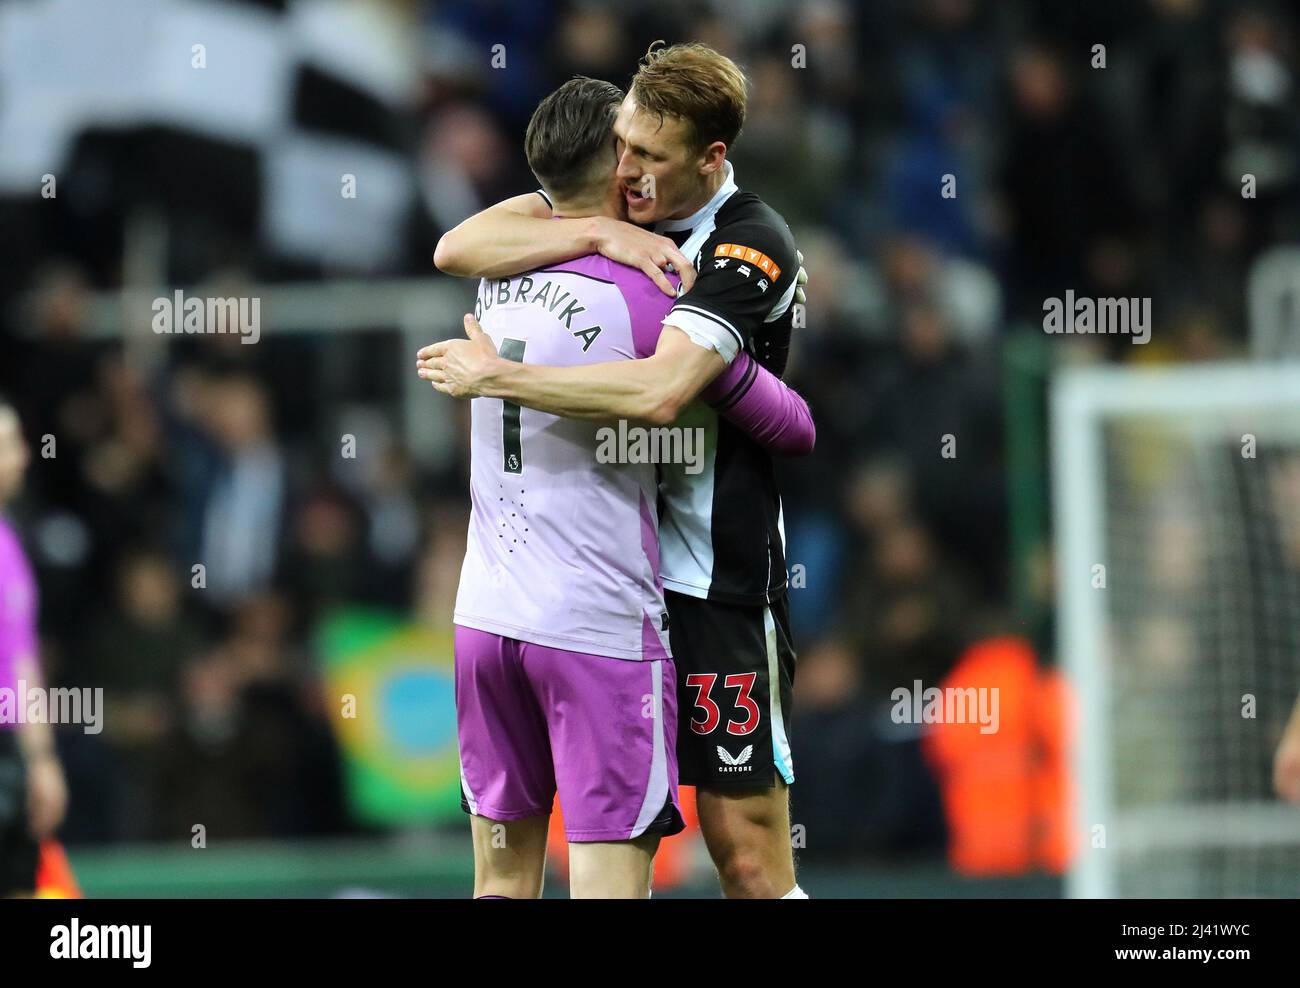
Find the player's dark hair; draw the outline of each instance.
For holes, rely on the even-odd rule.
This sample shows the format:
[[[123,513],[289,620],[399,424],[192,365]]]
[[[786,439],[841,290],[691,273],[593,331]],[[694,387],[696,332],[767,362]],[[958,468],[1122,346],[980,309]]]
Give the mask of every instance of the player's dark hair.
[[[614,148],[613,123],[624,94],[614,84],[578,75],[544,98],[533,113],[526,132],[525,149],[529,166],[551,198],[568,199],[585,192],[597,171],[608,179],[616,163]]]

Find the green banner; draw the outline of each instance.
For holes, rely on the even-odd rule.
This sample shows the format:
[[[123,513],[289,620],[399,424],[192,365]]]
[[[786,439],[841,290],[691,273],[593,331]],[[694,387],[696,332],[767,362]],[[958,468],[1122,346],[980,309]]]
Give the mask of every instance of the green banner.
[[[335,729],[343,750],[350,805],[358,821],[382,825],[426,824],[459,817],[460,788],[454,695],[453,629],[433,629],[391,614],[361,609],[349,609],[333,613],[318,629],[318,641]]]

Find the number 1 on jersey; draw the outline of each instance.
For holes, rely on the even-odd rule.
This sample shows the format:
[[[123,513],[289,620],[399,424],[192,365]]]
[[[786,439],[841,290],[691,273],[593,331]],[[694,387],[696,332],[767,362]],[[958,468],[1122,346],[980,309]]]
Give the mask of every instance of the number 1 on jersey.
[[[503,432],[503,468],[507,473],[518,474],[522,473],[521,420],[521,408],[518,404],[508,401],[503,401]],[[526,341],[509,338],[503,338],[498,354],[504,359],[522,363],[525,349]]]

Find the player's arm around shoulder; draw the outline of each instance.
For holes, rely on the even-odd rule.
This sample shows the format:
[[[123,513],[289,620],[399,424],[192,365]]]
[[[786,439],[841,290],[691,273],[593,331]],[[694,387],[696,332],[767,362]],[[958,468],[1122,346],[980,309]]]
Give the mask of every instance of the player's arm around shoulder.
[[[688,286],[694,281],[694,270],[671,240],[610,217],[553,218],[550,203],[537,191],[502,201],[468,218],[441,237],[434,252],[434,263],[441,272],[458,277],[507,277],[596,253],[644,272],[670,298],[677,292],[664,272],[672,265]]]
[[[537,192],[514,197],[495,204],[463,221],[440,238],[434,253],[434,265],[444,273],[459,277],[501,277],[521,273],[533,266],[528,263],[538,237],[547,238],[547,222],[552,216],[550,204]],[[572,225],[562,222],[552,225],[551,237],[573,234]]]

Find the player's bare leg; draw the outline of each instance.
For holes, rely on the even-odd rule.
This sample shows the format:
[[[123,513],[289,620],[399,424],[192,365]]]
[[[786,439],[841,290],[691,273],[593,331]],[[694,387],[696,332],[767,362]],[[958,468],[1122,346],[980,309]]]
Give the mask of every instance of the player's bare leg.
[[[541,816],[512,821],[496,821],[476,815],[471,817],[475,867],[474,897],[492,896],[516,899],[540,898],[543,885],[549,816]]]
[[[650,895],[654,856],[659,845],[660,835],[647,835],[628,841],[614,842],[570,843],[570,893],[572,899],[645,899]]]
[[[782,898],[796,888],[789,813],[789,790],[780,778],[772,789],[697,788],[697,806],[700,826],[710,855],[716,866],[724,895],[728,898]]]

